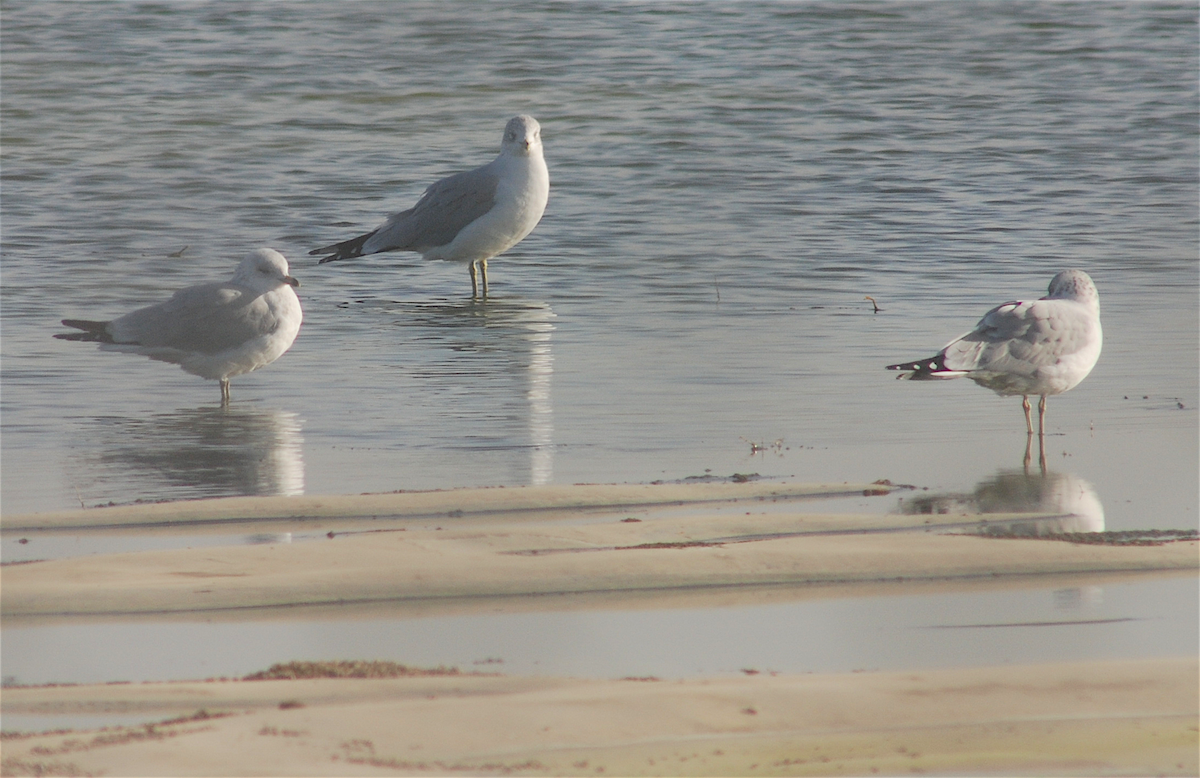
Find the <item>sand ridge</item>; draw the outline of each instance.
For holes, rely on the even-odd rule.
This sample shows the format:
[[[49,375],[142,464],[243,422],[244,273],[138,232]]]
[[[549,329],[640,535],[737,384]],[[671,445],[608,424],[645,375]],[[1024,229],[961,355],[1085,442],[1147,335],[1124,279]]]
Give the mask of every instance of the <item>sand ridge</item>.
[[[1039,576],[1128,573],[1179,574],[1198,569],[1195,541],[1152,546],[1104,546],[1026,539],[1004,539],[933,532],[981,522],[980,516],[868,516],[805,514],[792,511],[664,514],[643,510],[644,519],[618,518],[580,523],[515,520],[506,508],[485,523],[482,507],[475,522],[457,529],[450,521],[421,525],[383,523],[371,531],[323,530],[323,523],[307,542],[207,547],[77,557],[6,567],[0,613],[4,619],[67,619],[84,616],[212,616],[285,609],[381,605],[420,609],[426,614],[485,600],[494,609],[515,608],[531,598],[554,596],[558,608],[567,600],[604,598],[608,602],[687,592],[712,592],[744,587],[832,587],[1031,578]],[[460,495],[444,493],[442,505],[462,504]],[[982,520],[994,523],[1020,517],[991,515]]]

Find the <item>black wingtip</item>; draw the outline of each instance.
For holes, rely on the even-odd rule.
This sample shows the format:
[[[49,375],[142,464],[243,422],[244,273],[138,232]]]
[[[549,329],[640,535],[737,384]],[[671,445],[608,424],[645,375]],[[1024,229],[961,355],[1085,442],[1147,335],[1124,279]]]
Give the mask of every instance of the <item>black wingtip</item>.
[[[60,321],[66,326],[90,332],[106,332],[108,323],[103,321],[66,319]]]
[[[310,255],[329,254],[317,263],[322,264],[343,259],[356,258],[363,255],[363,245],[377,232],[373,231],[340,243],[330,245],[310,251]]]
[[[937,356],[917,361],[895,364],[886,366],[887,370],[907,371],[921,373],[931,373],[946,369],[945,368],[943,357],[939,354]]]
[[[77,341],[109,343],[115,342],[112,336],[107,330],[108,322],[84,320],[63,319],[62,324],[82,331],[56,334],[53,336],[58,339]]]
[[[969,370],[947,367],[945,360],[945,354],[940,353],[932,357],[921,360],[885,366],[889,370],[902,371],[897,379],[906,380],[936,380],[956,378],[968,374]]]

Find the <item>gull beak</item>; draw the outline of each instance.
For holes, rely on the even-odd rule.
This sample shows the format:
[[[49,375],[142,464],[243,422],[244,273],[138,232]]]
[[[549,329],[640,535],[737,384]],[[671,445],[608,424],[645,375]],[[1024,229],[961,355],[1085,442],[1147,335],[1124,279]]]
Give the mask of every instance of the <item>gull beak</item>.
[[[285,283],[293,287],[298,288],[301,286],[300,281],[293,277],[289,275],[285,275],[282,279]]]

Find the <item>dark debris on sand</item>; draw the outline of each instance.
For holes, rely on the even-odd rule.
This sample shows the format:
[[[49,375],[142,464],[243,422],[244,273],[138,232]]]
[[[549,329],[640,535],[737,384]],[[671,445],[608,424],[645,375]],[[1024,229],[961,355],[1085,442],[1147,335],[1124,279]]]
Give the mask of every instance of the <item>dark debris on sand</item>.
[[[1018,530],[1001,531],[992,527],[984,536],[989,538],[1054,540],[1080,544],[1088,544],[1118,546],[1158,546],[1173,542],[1200,540],[1200,533],[1196,530],[1149,530],[1047,533],[1034,535]]]
[[[287,680],[321,678],[388,678],[430,676],[454,676],[462,674],[458,668],[441,666],[434,668],[416,668],[389,661],[295,661],[284,663],[276,663],[266,670],[253,673],[244,677],[243,681],[272,680]]]

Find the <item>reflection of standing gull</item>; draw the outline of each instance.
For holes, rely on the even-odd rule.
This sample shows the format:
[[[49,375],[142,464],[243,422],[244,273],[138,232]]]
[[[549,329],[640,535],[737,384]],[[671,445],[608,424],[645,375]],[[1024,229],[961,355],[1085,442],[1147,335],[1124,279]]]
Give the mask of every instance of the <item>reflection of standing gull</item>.
[[[179,290],[166,302],[141,308],[111,321],[63,320],[63,324],[84,331],[54,335],[58,339],[100,342],[102,349],[140,354],[161,361],[178,364],[188,373],[220,382],[222,402],[229,402],[229,378],[253,371],[276,360],[292,346],[302,322],[302,309],[293,288],[300,284],[288,274],[288,262],[279,252],[263,247],[241,261],[231,281],[198,285]]]
[[[531,484],[538,485],[550,483],[553,477],[553,408],[551,396],[551,382],[553,370],[553,358],[550,341],[554,327],[549,321],[554,315],[548,306],[530,309],[527,326],[529,331],[527,338],[530,344],[530,354],[528,370],[529,387],[527,392],[530,416],[530,442],[532,447],[531,470]]]
[[[275,410],[253,410],[212,406],[141,417],[101,417],[89,428],[83,428],[80,440],[84,454],[73,470],[78,487],[90,497],[127,501],[133,497],[152,500],[245,495],[297,495],[305,493],[305,477],[300,420],[295,413]]]
[[[488,296],[487,261],[517,244],[531,232],[540,220],[548,200],[549,176],[543,157],[539,124],[532,116],[520,115],[511,119],[506,126],[499,156],[487,165],[439,180],[428,188],[413,208],[394,215],[373,231],[353,239],[311,251],[311,255],[328,254],[321,263],[389,251],[416,251],[426,258],[468,262],[474,296],[478,297],[481,280],[483,296]]]
[[[1039,395],[1039,432],[1044,436],[1046,396],[1064,393],[1079,384],[1090,372],[1099,358],[1102,342],[1097,290],[1089,276],[1081,270],[1066,270],[1052,278],[1047,296],[1031,302],[1008,302],[989,311],[972,331],[951,342],[934,357],[918,361],[891,365],[886,369],[910,371],[898,377],[916,380],[944,379],[964,376],[1002,395],[1022,395],[1028,433],[1033,433],[1028,395]]]
[[[1027,521],[992,523],[987,525],[987,531],[1035,535],[1071,532],[1102,532],[1105,528],[1104,510],[1098,496],[1090,483],[1072,474],[1051,472],[1032,475],[1022,470],[1001,470],[994,476],[979,483],[971,494],[952,494],[928,496],[905,501],[902,511],[909,514],[941,514],[964,512],[986,514],[1009,513],[1043,513],[1060,514],[1052,518]]]
[[[497,452],[510,471],[502,479],[508,483],[546,484],[552,480],[555,447],[552,386],[554,363],[552,348],[555,313],[545,302],[495,297],[486,304],[468,300],[451,302],[398,302],[368,299],[345,304],[376,318],[389,318],[392,325],[404,329],[399,340],[421,344],[409,352],[410,363],[405,369],[405,380],[422,385],[422,396],[441,398],[422,406],[436,415],[449,414],[455,421],[428,421],[424,427],[419,416],[406,414],[412,437],[449,451],[466,453],[477,463],[484,452]]]

